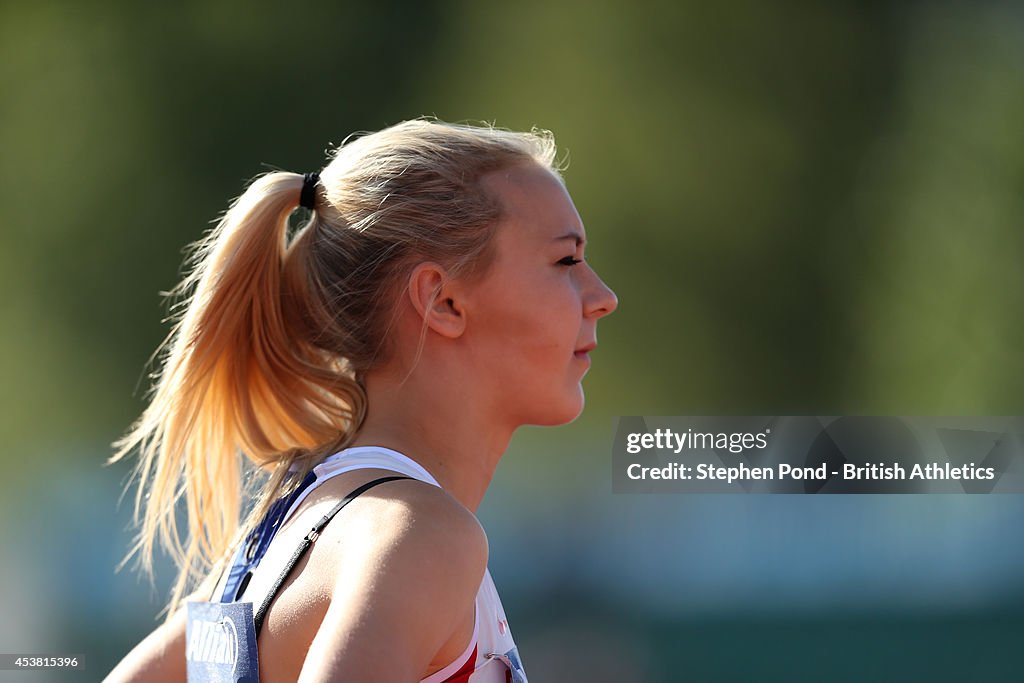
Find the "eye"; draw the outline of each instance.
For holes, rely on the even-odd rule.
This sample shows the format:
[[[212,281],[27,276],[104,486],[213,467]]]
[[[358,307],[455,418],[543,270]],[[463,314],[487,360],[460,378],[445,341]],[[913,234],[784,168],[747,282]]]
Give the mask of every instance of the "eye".
[[[573,256],[570,255],[560,259],[557,263],[564,266],[573,266],[578,264],[582,262],[582,259],[577,259]]]

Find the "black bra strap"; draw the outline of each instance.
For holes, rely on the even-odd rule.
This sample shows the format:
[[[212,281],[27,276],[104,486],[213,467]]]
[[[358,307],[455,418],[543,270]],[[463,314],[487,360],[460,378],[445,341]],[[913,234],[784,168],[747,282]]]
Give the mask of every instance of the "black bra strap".
[[[297,564],[313,543],[327,524],[340,510],[357,497],[374,486],[394,480],[411,479],[407,476],[389,476],[373,480],[359,487],[347,495],[326,515],[320,520],[304,538],[254,616],[254,621],[256,636],[258,637],[261,630],[266,612],[277,593]]]

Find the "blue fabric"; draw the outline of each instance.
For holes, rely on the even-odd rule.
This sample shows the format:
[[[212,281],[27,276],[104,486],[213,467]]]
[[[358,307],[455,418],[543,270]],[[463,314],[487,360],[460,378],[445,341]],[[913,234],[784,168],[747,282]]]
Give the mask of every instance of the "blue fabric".
[[[303,491],[310,487],[316,480],[316,473],[311,471],[295,490],[289,495],[274,502],[261,522],[248,536],[236,553],[229,570],[225,587],[219,599],[221,603],[236,602],[245,585],[242,580],[255,569],[265,554],[285,515],[293,503]]]

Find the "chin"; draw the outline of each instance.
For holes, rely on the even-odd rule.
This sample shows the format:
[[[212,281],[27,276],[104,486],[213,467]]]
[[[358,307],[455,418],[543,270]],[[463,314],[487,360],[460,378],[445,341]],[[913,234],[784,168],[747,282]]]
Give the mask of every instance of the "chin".
[[[557,404],[551,405],[549,409],[544,411],[543,415],[538,415],[528,423],[539,426],[557,426],[567,424],[572,422],[580,416],[583,410],[585,402],[583,392],[581,387],[578,394],[570,400],[564,400]]]

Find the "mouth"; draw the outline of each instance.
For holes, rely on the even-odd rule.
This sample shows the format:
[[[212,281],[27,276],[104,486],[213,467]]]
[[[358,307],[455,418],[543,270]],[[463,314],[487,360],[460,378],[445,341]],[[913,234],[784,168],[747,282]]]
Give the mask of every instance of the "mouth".
[[[597,347],[597,343],[590,343],[574,351],[574,356],[579,359],[589,361],[589,352]]]

